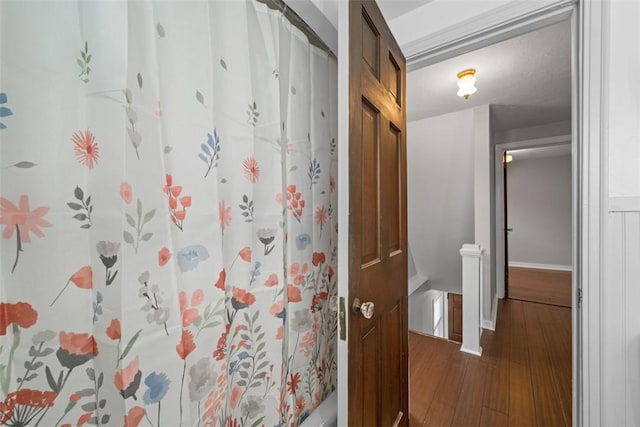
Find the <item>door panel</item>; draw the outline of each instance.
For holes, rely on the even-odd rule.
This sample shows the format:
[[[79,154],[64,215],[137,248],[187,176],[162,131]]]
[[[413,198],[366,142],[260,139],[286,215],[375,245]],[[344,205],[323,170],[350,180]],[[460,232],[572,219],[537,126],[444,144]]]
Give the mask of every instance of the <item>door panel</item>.
[[[386,86],[391,95],[395,98],[397,104],[401,106],[401,96],[402,78],[401,69],[396,60],[391,52],[389,52],[388,60],[389,62],[389,71],[387,74]]]
[[[361,155],[362,163],[361,167],[362,173],[362,197],[361,206],[362,228],[368,232],[362,234],[362,265],[366,265],[379,259],[380,241],[380,227],[378,179],[379,175],[379,149],[378,145],[379,125],[379,115],[368,102],[362,102],[362,122]]]
[[[369,67],[373,75],[377,77],[379,75],[378,71],[379,65],[379,34],[364,8],[362,10],[362,54],[362,58]]]
[[[363,336],[361,344],[361,348],[363,356],[363,371],[373,371],[379,364],[379,352],[378,342],[380,341],[379,330],[374,324],[374,327],[368,330]],[[364,402],[377,400],[377,393],[380,384],[378,375],[365,375],[360,378],[362,384],[363,398]],[[378,413],[379,407],[363,409],[361,413],[363,426],[373,426],[377,424],[379,415]]]
[[[401,142],[402,135],[398,129],[391,125],[384,143],[382,157],[386,163],[386,169],[387,173],[385,177],[386,189],[383,199],[383,206],[388,206],[387,219],[386,225],[389,235],[389,242],[388,248],[390,256],[402,249],[402,230],[400,216],[402,213],[402,194],[401,190],[402,180],[402,175],[403,152]]]
[[[382,351],[382,366],[388,366],[393,368],[383,372],[382,384],[384,385],[381,390],[382,421],[381,425],[386,426],[392,426],[396,419],[399,413],[403,411],[402,404],[402,366],[401,353],[393,351]],[[386,320],[382,323],[385,325],[383,341],[390,349],[402,347],[402,336],[398,333],[402,328],[402,308],[399,303],[397,306],[385,313]]]
[[[462,295],[450,293],[448,295],[449,316],[448,314],[449,330],[449,340],[450,340],[462,343],[462,323],[463,319],[462,306]]]
[[[408,425],[407,301],[406,156],[405,72],[405,60],[374,1],[351,1],[350,6],[350,65],[349,176],[350,188],[349,295],[352,305],[355,298],[375,303],[375,310],[370,320],[352,309],[349,320],[349,403],[348,426],[377,426]]]

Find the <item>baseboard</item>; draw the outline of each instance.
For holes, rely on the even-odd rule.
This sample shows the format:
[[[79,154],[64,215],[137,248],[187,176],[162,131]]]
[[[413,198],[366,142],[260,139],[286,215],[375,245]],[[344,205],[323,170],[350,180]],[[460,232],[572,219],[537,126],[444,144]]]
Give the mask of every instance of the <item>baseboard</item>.
[[[559,271],[573,271],[572,266],[549,264],[532,263],[516,262],[509,262],[509,267],[529,268],[534,269],[556,270]]]
[[[522,267],[509,266],[509,289],[508,294],[509,298],[539,303],[557,305],[571,308],[573,295],[572,290],[572,271],[553,270]]]
[[[481,356],[482,354],[482,346],[481,348],[480,346],[478,351],[469,349],[464,347],[465,346],[461,346],[460,351],[470,354],[478,356]]]
[[[483,318],[482,325],[482,329],[486,329],[488,330],[495,331],[495,327],[497,318],[497,310],[498,302],[497,295],[494,299],[492,307],[491,319],[487,320]]]
[[[452,341],[444,337],[440,337],[435,335],[428,334],[417,330],[409,329],[409,333],[426,337],[438,340],[449,342],[458,343],[454,341]]]

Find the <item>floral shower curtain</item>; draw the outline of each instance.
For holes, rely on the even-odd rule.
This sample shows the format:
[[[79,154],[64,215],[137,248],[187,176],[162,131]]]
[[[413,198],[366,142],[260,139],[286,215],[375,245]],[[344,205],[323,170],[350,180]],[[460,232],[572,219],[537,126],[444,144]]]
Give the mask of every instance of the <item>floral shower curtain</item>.
[[[337,235],[336,212],[336,60],[313,45],[279,13],[256,1],[232,1],[0,2],[0,390],[0,424],[15,426],[125,425],[180,426],[297,425],[336,387],[336,319],[330,303],[336,292]]]

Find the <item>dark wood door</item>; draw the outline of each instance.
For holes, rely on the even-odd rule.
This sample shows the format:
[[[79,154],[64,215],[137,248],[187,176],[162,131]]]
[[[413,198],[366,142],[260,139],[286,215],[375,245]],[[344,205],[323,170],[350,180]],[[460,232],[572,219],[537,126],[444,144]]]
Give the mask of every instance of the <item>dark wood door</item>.
[[[462,295],[450,293],[448,293],[448,336],[449,340],[462,343],[462,333],[463,329],[462,322],[463,313],[462,308]]]
[[[406,165],[405,60],[374,1],[350,1],[350,47],[349,64],[350,72],[349,171],[350,225],[349,262],[349,297],[352,308],[356,298],[376,305],[371,319],[352,309],[349,320],[348,379],[349,389],[348,426],[408,426],[408,366],[407,269],[406,186]]]

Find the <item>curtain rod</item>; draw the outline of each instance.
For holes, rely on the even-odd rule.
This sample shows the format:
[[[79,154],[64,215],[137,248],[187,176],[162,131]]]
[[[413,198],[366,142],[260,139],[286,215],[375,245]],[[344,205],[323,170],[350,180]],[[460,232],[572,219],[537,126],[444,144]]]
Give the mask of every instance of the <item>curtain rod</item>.
[[[257,2],[262,3],[269,7],[271,9],[280,11],[285,18],[293,25],[303,32],[307,37],[310,43],[311,44],[319,48],[335,58],[337,58],[335,54],[306,22],[291,8],[282,0],[256,0]]]

